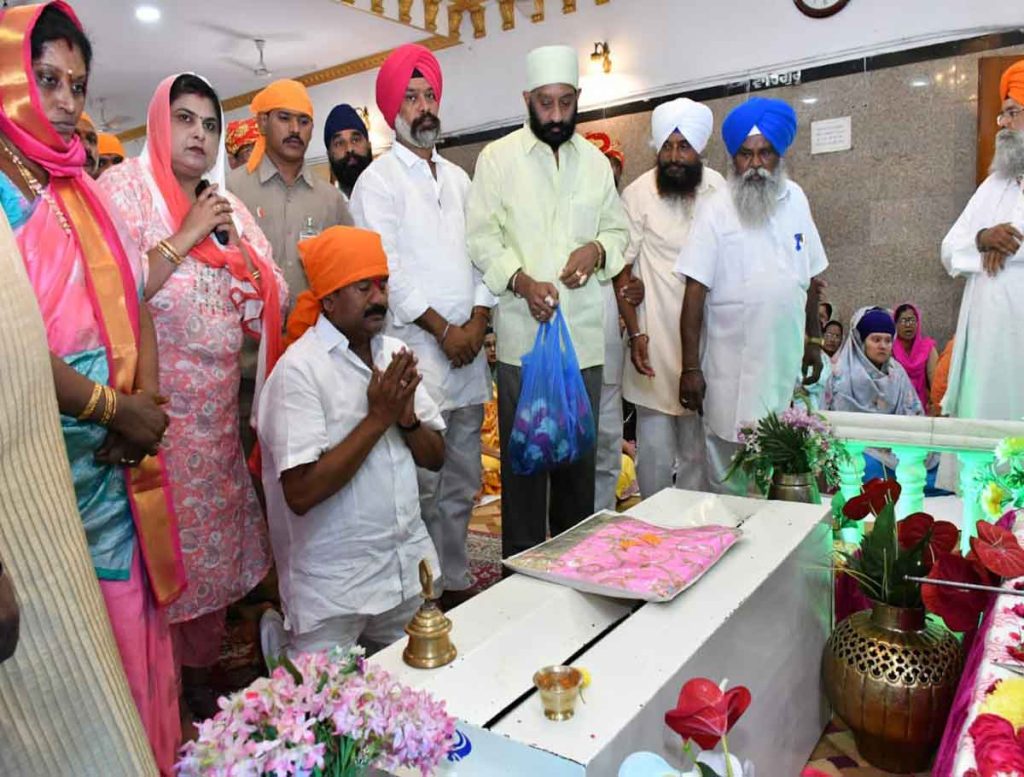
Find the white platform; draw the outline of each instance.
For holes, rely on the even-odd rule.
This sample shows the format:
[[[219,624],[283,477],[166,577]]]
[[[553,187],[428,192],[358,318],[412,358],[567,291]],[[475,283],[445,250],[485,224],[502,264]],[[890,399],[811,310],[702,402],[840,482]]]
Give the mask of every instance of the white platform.
[[[799,772],[829,720],[819,681],[820,655],[831,626],[830,532],[826,507],[733,498],[669,489],[627,511],[635,517],[672,528],[708,522],[741,525],[745,536],[699,582],[668,604],[644,604],[592,595],[515,574],[450,613],[458,659],[438,670],[414,670],[401,662],[403,643],[390,646],[372,659],[408,684],[426,689],[446,701],[472,748],[462,761],[445,766],[444,775],[614,776],[624,756],[638,750],[654,750],[677,764],[681,741],[662,721],[685,681],[699,675],[749,686],[754,702],[730,738],[730,748],[756,763],[759,777],[791,777]],[[532,674],[543,665],[569,663],[589,668],[594,680],[572,721],[548,722],[532,685]]]

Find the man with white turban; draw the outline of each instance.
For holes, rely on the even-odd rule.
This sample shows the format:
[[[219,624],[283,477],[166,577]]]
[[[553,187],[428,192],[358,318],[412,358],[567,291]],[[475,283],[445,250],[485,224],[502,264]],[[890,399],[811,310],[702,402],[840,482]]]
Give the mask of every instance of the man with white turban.
[[[637,308],[619,297],[619,311],[627,325],[632,365],[626,365],[623,375],[623,396],[637,407],[638,478],[641,494],[646,497],[673,485],[691,490],[706,490],[704,431],[697,413],[680,405],[678,390],[682,366],[682,348],[679,323],[683,305],[685,281],[674,274],[674,264],[689,236],[695,211],[700,203],[726,186],[723,176],[704,166],[701,157],[713,129],[713,115],[707,106],[682,97],[658,106],[652,114],[652,145],[657,151],[657,164],[627,187],[622,196],[630,227],[630,240],[624,260],[644,283],[645,299]]]
[[[579,91],[578,59],[575,50],[567,46],[546,46],[533,50],[527,57],[527,88],[523,95],[529,116],[524,127],[488,145],[480,154],[467,203],[466,225],[468,253],[491,291],[499,297],[496,316],[498,404],[501,451],[503,555],[508,556],[544,542],[549,524],[552,536],[566,530],[593,512],[595,492],[595,454],[593,448],[572,464],[526,477],[515,474],[506,454],[521,388],[521,357],[532,349],[540,322],[550,321],[558,307],[567,322],[592,409],[598,410],[604,357],[603,300],[600,284],[606,284],[621,271],[628,229],[610,166],[599,150],[575,132]]]
[[[959,417],[1017,421],[1024,417],[1024,306],[1024,164],[1024,58],[1011,65],[1002,76],[1000,85],[1001,109],[994,157],[989,175],[968,202],[965,209],[942,243],[941,259],[952,276],[964,275],[966,279],[950,367],[948,388],[942,403],[944,413]]]
[[[810,282],[827,268],[827,259],[804,192],[787,177],[783,157],[796,136],[797,118],[791,106],[778,99],[753,98],[734,109],[723,122],[722,136],[731,158],[727,184],[700,203],[687,241],[676,262],[675,271],[686,283],[681,320],[683,360],[679,391],[682,406],[704,416],[711,489],[723,493],[742,493],[747,489],[739,477],[727,483],[724,478],[734,454],[739,450],[737,427],[788,407],[799,375],[806,385],[817,381],[821,371],[821,341],[817,285]]]

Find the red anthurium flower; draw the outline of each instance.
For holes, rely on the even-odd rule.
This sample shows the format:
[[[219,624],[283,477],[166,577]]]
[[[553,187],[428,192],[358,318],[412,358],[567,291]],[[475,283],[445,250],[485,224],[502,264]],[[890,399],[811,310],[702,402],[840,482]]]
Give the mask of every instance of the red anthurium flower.
[[[929,544],[924,553],[923,560],[926,568],[930,569],[939,557],[954,550],[957,546],[959,538],[959,529],[953,524],[946,521],[936,521],[929,515],[925,513],[915,513],[900,521],[897,525],[898,542],[902,549],[908,549],[920,542],[926,535],[930,529],[932,533]]]
[[[983,565],[992,573],[1002,578],[1015,578],[1024,575],[1024,549],[1010,530],[987,522],[978,522],[977,526],[978,536],[971,539],[971,548]]]
[[[1011,723],[999,716],[987,713],[978,716],[969,728],[969,733],[973,741],[976,763],[980,777],[997,777],[997,775],[1024,774],[1024,748]]]
[[[721,737],[727,733],[751,703],[751,695],[747,687],[739,686],[724,692],[708,678],[695,678],[687,682],[681,689],[676,708],[665,713],[665,722],[674,731],[685,739],[692,739],[704,750],[714,749]]]
[[[924,605],[931,612],[943,618],[950,630],[962,632],[977,627],[980,615],[987,603],[988,596],[987,592],[925,584],[921,584],[921,594]],[[927,576],[929,578],[977,584],[984,584],[985,580],[971,561],[958,555],[947,553],[938,558]]]
[[[902,489],[895,480],[884,480],[880,478],[875,478],[863,485],[861,494],[848,500],[843,507],[843,512],[846,517],[852,520],[859,520],[864,518],[869,514],[878,514],[885,506],[889,502],[895,503],[898,499]]]

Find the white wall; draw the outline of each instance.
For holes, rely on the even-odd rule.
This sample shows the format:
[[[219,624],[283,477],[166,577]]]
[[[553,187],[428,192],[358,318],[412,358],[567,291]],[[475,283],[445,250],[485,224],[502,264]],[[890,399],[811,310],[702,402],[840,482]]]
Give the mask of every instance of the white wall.
[[[535,25],[519,14],[515,31],[502,32],[496,4],[487,6],[487,37],[473,40],[468,15],[464,22],[462,45],[437,53],[446,77],[441,112],[445,133],[462,133],[516,123],[523,118],[522,92],[525,54],[535,46],[553,43],[572,44],[579,52],[584,70],[582,108],[594,108],[747,78],[752,74],[795,66],[804,67],[1024,26],[1024,4],[1018,0],[852,0],[839,15],[821,21],[802,16],[790,0],[615,0],[598,7],[590,0],[578,0],[578,12],[565,16],[557,8],[559,0],[548,0],[548,20]],[[380,148],[390,134],[374,104],[374,71],[311,88],[318,120],[323,118],[338,101],[370,106],[375,144]],[[608,40],[614,65],[612,75],[590,74],[589,53],[595,40]],[[310,147],[310,159],[322,159],[324,151],[318,130]],[[231,119],[248,114],[244,109],[231,114]]]

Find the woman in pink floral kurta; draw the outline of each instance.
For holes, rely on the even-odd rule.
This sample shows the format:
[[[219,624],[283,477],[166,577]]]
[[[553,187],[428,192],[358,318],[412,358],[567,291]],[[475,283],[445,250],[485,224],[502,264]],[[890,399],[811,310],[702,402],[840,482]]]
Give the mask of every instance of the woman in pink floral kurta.
[[[257,585],[270,568],[271,556],[265,522],[244,460],[238,428],[239,358],[245,332],[258,335],[265,307],[254,284],[271,283],[281,306],[288,293],[279,269],[271,258],[271,247],[245,206],[223,188],[197,197],[189,169],[214,181],[222,159],[207,173],[201,159],[222,157],[223,141],[219,139],[219,108],[190,80],[194,91],[174,93],[183,76],[162,83],[150,108],[149,140],[143,154],[108,170],[99,181],[122,216],[137,247],[149,256],[151,271],[146,293],[156,329],[160,364],[160,391],[169,399],[164,408],[172,420],[163,443],[189,583],[185,593],[168,610],[184,687],[184,698],[198,718],[216,711],[207,682],[209,668],[217,661],[225,630],[226,607]],[[211,225],[219,219],[232,234],[232,247],[243,241],[250,275],[236,267],[212,266],[220,250],[210,237]],[[174,219],[172,204],[162,192],[178,184],[188,200],[176,204],[188,211],[184,219]],[[154,121],[171,128],[166,149],[154,137]],[[160,244],[170,244],[171,256]],[[175,264],[175,251],[183,258]]]

